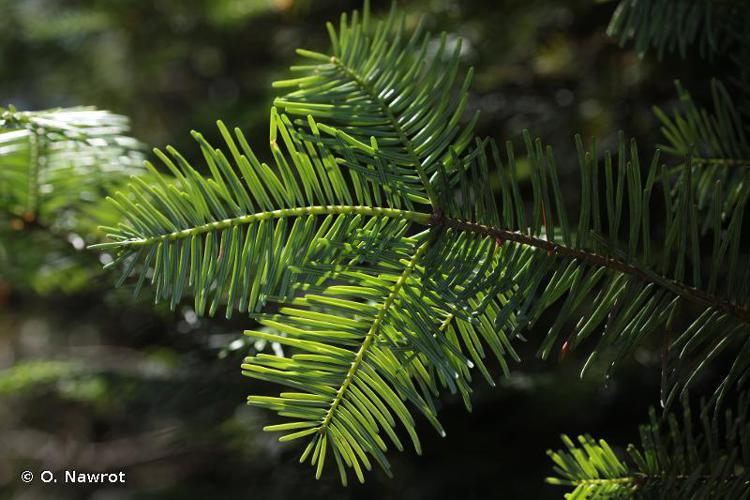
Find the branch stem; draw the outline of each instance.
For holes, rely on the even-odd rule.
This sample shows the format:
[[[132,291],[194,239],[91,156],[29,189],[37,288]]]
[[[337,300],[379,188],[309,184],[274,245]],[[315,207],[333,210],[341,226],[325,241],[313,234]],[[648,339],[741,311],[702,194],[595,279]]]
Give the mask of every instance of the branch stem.
[[[461,231],[490,236],[503,241],[508,241],[545,250],[549,253],[564,257],[587,262],[597,266],[602,266],[634,277],[642,281],[654,283],[692,302],[707,306],[726,314],[732,315],[745,323],[750,324],[750,311],[737,305],[704,291],[675,281],[643,268],[613,257],[604,256],[585,250],[565,246],[555,242],[520,233],[452,218],[432,218],[430,225],[443,225]]]
[[[422,224],[427,224],[432,216],[428,213],[383,207],[376,207],[353,205],[315,205],[310,206],[281,209],[250,214],[208,223],[191,228],[168,232],[155,236],[92,245],[88,248],[101,248],[138,247],[151,245],[161,241],[184,239],[196,235],[225,229],[236,226],[245,225],[271,219],[276,219],[314,215],[340,215],[344,214],[401,218]]]
[[[330,423],[337,408],[341,403],[348,388],[351,384],[356,374],[360,367],[366,353],[377,334],[390,308],[398,297],[402,288],[409,278],[421,258],[430,246],[430,242],[424,242],[416,251],[393,286],[381,309],[379,310],[362,343],[355,356],[342,384],[339,388],[333,401],[319,427],[319,432],[323,433]]]

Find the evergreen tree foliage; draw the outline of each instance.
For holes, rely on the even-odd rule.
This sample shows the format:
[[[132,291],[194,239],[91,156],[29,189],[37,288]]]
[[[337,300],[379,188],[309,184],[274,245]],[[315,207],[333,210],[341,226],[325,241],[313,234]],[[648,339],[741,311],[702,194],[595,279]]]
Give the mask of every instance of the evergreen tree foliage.
[[[734,103],[729,91],[720,81],[711,81],[712,109],[701,109],[693,100],[689,92],[677,82],[677,87],[680,107],[671,115],[656,107],[655,112],[662,124],[662,130],[666,143],[660,147],[666,153],[683,160],[690,157],[695,173],[700,177],[697,181],[697,199],[698,207],[701,212],[707,212],[710,202],[717,190],[729,186],[735,189],[725,194],[725,205],[720,208],[723,217],[730,213],[739,200],[739,188],[743,182],[743,177],[750,164],[750,144],[747,124]]]
[[[39,111],[19,111],[10,106],[0,109],[0,276],[16,283],[27,285],[41,292],[56,288],[70,289],[83,284],[91,277],[89,263],[92,257],[79,252],[84,246],[82,235],[88,237],[96,234],[96,225],[112,220],[114,213],[101,202],[107,191],[119,185],[133,174],[144,173],[142,147],[129,133],[128,118],[91,107],[62,108]],[[39,248],[37,252],[24,251],[30,245]]]
[[[459,394],[470,408],[472,379],[477,371],[492,385],[486,357],[493,356],[505,372],[518,357],[514,345],[546,311],[557,315],[545,337],[538,340],[540,357],[581,348],[590,354],[583,370],[602,362],[612,367],[644,341],[666,345],[662,401],[667,405],[692,384],[723,351],[735,358],[713,395],[719,401],[745,376],[750,365],[748,252],[742,242],[742,223],[750,187],[743,169],[730,173],[712,160],[717,155],[745,158],[746,137],[723,86],[715,84],[715,114],[699,112],[686,96],[686,115],[662,116],[669,152],[685,156],[676,164],[666,164],[658,151],[644,158],[635,143],[621,136],[614,151],[599,149],[595,140],[576,139],[581,190],[580,210],[574,214],[565,210],[555,154],[543,141],[525,132],[520,155],[511,141],[500,147],[492,140],[473,137],[474,118],[463,117],[471,75],[458,65],[460,44],[450,47],[444,35],[435,51],[421,27],[409,32],[395,8],[385,20],[373,23],[366,6],[362,14],[342,15],[338,28],[329,23],[330,53],[299,50],[306,63],[291,68],[296,77],[274,84],[288,93],[276,99],[270,120],[271,165],[259,161],[241,131],[218,124],[225,145],[218,149],[194,131],[208,178],[173,148],[155,152],[171,176],[149,166],[156,180],[150,183],[137,178],[111,201],[122,214],[122,223],[106,228],[110,241],[94,246],[115,252],[124,269],[119,282],[136,275],[136,292],[149,280],[158,298],[175,307],[185,295],[192,295],[198,314],[246,312],[262,326],[246,334],[291,348],[290,357],[260,353],[244,360],[243,374],[288,388],[275,397],[251,395],[248,403],[273,410],[289,420],[265,428],[283,433],[281,441],[304,440],[301,462],[308,461],[319,475],[334,463],[344,484],[351,472],[360,481],[375,462],[390,474],[387,448],[403,449],[402,428],[417,452],[421,450],[413,412],[421,414],[443,435],[434,403],[443,390]],[[531,194],[525,197],[517,178],[521,163],[530,167]],[[490,189],[492,178],[501,184],[499,204]]]
[[[684,401],[681,419],[670,413],[666,419],[658,417],[655,410],[651,410],[648,423],[640,427],[640,444],[627,446],[627,458],[621,458],[604,439],[596,440],[588,435],[579,436],[576,442],[564,435],[565,450],[547,451],[555,465],[556,476],[547,479],[547,483],[574,487],[573,491],[565,495],[569,499],[615,498],[652,498],[656,499],[695,498],[728,499],[748,498],[750,482],[750,422],[747,417],[748,405],[747,394],[742,394],[736,412],[727,409],[723,419],[704,404],[696,427],[688,401]]]
[[[742,1],[690,0],[620,0],[608,28],[608,34],[618,39],[622,45],[632,40],[638,54],[643,55],[653,48],[661,58],[666,52],[677,52],[684,57],[691,47],[697,47],[702,56],[712,58],[722,51],[741,45],[746,47],[750,32],[747,28],[750,13]]]
[[[117,181],[142,171],[142,158],[138,142],[127,136],[128,123],[125,117],[86,107],[27,112],[21,112],[11,107],[0,110],[0,205],[4,214],[22,218],[26,223],[52,221],[63,211],[75,207],[76,203],[97,201],[101,196],[103,187],[115,185]]]

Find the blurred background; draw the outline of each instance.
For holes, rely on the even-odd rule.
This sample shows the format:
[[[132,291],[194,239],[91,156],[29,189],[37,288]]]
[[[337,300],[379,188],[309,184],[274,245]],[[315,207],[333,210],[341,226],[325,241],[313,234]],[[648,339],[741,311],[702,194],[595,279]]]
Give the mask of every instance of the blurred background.
[[[246,394],[273,390],[240,376],[240,361],[250,350],[268,348],[242,339],[242,330],[251,326],[248,319],[198,319],[187,301],[173,313],[145,293],[133,299],[131,283],[114,290],[115,273],[101,271],[102,257],[84,250],[88,235],[27,229],[2,233],[5,256],[0,255],[0,499],[313,498],[559,498],[563,491],[542,482],[552,469],[544,450],[560,446],[559,433],[591,432],[621,446],[637,438],[637,424],[646,420],[648,407],[659,402],[659,349],[640,351],[608,381],[601,373],[578,379],[582,358],[575,353],[543,364],[534,358],[536,340],[547,329],[529,332],[524,364],[494,389],[477,383],[473,413],[466,412],[459,398],[443,397],[442,418],[448,437],[440,438],[421,420],[424,454],[391,452],[395,478],[389,479],[379,469],[368,475],[366,484],[341,488],[333,474],[315,482],[313,471],[296,463],[300,450],[260,431],[274,416],[244,404]],[[270,82],[284,77],[298,47],[327,51],[325,21],[336,20],[341,11],[361,7],[359,2],[316,0],[0,0],[0,105],[28,109],[89,104],[131,117],[132,134],[148,146],[173,145],[191,159],[200,154],[188,131],[195,129],[216,140],[216,118],[241,127],[259,153],[267,152],[268,110],[275,94]],[[596,135],[602,144],[611,144],[619,129],[639,139],[646,157],[661,138],[651,105],[671,107],[676,96],[673,80],[680,79],[700,101],[709,91],[706,75],[721,76],[724,65],[702,61],[696,56],[639,59],[629,48],[621,48],[604,33],[615,3],[586,0],[514,0],[492,1],[422,0],[399,3],[414,24],[422,15],[432,32],[446,31],[464,39],[463,59],[477,70],[469,107],[482,110],[478,133],[515,141],[526,127],[556,147],[571,207],[575,208],[578,179],[573,154],[573,134]],[[127,484],[102,487],[24,484],[18,475],[25,469],[37,474],[44,470],[125,471]],[[375,14],[386,13],[390,2],[372,1]]]

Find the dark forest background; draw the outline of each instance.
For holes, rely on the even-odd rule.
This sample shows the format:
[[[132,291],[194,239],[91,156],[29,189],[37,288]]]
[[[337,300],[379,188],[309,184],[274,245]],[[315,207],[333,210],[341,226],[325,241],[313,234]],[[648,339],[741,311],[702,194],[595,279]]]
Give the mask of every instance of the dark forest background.
[[[389,479],[379,470],[368,475],[366,484],[341,488],[333,474],[315,482],[314,471],[297,463],[299,449],[276,442],[276,437],[260,430],[273,416],[243,404],[253,382],[240,376],[239,364],[248,350],[265,347],[244,341],[241,330],[252,326],[248,319],[197,319],[187,300],[175,313],[146,294],[132,299],[132,285],[113,290],[116,274],[101,271],[97,254],[83,250],[77,234],[61,238],[31,229],[12,236],[13,259],[0,257],[0,499],[313,498],[557,498],[563,491],[542,483],[552,466],[544,450],[559,446],[559,433],[591,432],[621,446],[637,438],[637,426],[659,398],[659,357],[653,350],[640,351],[607,382],[601,373],[577,378],[583,360],[575,353],[543,364],[534,358],[535,341],[525,350],[525,361],[493,390],[477,382],[473,414],[466,413],[459,398],[443,398],[441,412],[448,437],[440,439],[423,420],[424,455],[391,453],[395,478]],[[132,117],[132,134],[149,146],[173,145],[191,159],[200,154],[188,131],[195,129],[216,140],[216,118],[241,127],[259,152],[265,152],[273,81],[284,77],[298,47],[327,51],[325,21],[336,20],[341,11],[361,7],[360,3],[319,0],[92,0],[86,1],[0,0],[0,104],[30,110],[87,103]],[[637,138],[646,157],[661,138],[651,106],[673,107],[676,96],[673,80],[680,78],[700,101],[709,92],[707,75],[722,76],[722,61],[704,62],[697,55],[638,58],[629,47],[621,48],[604,31],[615,6],[613,2],[538,0],[473,1],[427,0],[400,3],[412,22],[423,15],[432,32],[446,31],[464,38],[463,61],[477,70],[468,110],[481,109],[478,133],[519,142],[521,129],[528,128],[558,149],[568,203],[575,209],[578,177],[573,154],[573,134],[596,135],[603,145],[612,144],[619,129]],[[25,484],[18,478],[22,470],[126,471],[127,485],[102,488]],[[374,1],[374,12],[383,14],[390,3]],[[543,326],[527,336],[533,339],[544,333]]]

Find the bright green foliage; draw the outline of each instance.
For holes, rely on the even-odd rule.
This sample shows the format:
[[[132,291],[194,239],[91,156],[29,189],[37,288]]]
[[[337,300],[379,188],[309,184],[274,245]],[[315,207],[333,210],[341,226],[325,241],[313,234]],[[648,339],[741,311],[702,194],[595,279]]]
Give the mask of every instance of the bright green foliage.
[[[407,35],[395,11],[384,21],[372,24],[366,14],[343,16],[338,31],[330,27],[331,55],[299,51],[316,64],[296,68],[303,76],[276,85],[290,90],[271,112],[272,166],[259,162],[239,130],[218,125],[227,147],[222,152],[194,133],[211,176],[204,178],[174,149],[156,153],[172,174],[149,184],[138,179],[113,200],[123,214],[123,223],[108,229],[112,241],[99,246],[113,250],[126,267],[122,279],[138,274],[138,290],[150,273],[157,299],[169,300],[173,308],[186,293],[194,296],[198,314],[213,314],[220,306],[250,313],[265,328],[247,334],[285,345],[292,356],[261,354],[248,357],[242,367],[245,375],[289,387],[277,397],[249,396],[249,403],[275,410],[289,421],[266,428],[287,433],[280,440],[306,439],[301,461],[309,460],[318,474],[334,462],[344,483],[350,470],[361,482],[375,461],[388,472],[387,443],[403,448],[397,429],[402,426],[419,452],[414,408],[442,433],[434,401],[443,388],[459,394],[470,407],[470,384],[474,367],[492,384],[484,359],[491,353],[506,371],[508,360],[517,358],[511,342],[550,310],[556,318],[540,346],[540,356],[581,348],[591,353],[584,369],[601,360],[612,366],[645,340],[666,345],[663,401],[669,402],[725,350],[736,349],[736,360],[716,394],[720,398],[750,367],[747,255],[740,243],[743,211],[750,189],[743,176],[726,177],[726,192],[738,193],[731,213],[722,214],[722,196],[712,198],[705,230],[713,246],[703,251],[696,198],[702,178],[689,160],[680,169],[661,165],[658,153],[644,164],[634,143],[621,137],[614,153],[577,141],[581,186],[579,214],[567,213],[552,149],[525,133],[525,152],[517,159],[511,142],[502,150],[492,141],[471,138],[471,125],[461,126],[469,75],[459,89],[458,48],[448,58],[425,51],[430,35]],[[528,165],[531,195],[526,197],[516,175],[520,164]],[[500,183],[499,205],[490,187],[492,178]],[[279,303],[275,313],[261,313],[269,302]]]
[[[0,279],[45,293],[55,289],[70,290],[84,286],[97,269],[89,265],[95,257],[81,252],[84,246],[84,237],[95,237],[97,225],[111,221],[113,211],[102,203],[105,193],[131,175],[143,172],[141,146],[136,140],[128,136],[128,120],[124,117],[90,107],[84,107],[20,112],[11,107],[0,111]],[[39,251],[27,252],[30,245]]]
[[[548,454],[555,463],[555,470],[557,477],[546,478],[548,483],[556,485],[571,486],[576,489],[564,496],[569,499],[631,498],[637,490],[639,478],[614,452],[605,440],[595,441],[590,435],[578,436],[578,446],[567,436],[563,434],[562,439],[566,449],[555,452],[548,450]]]
[[[13,108],[0,109],[0,208],[5,214],[22,218],[29,222],[35,221],[48,222],[59,216],[61,211],[75,207],[76,203],[97,201],[102,195],[104,187],[114,185],[122,178],[142,171],[142,158],[137,141],[125,135],[128,131],[128,122],[125,117],[92,108],[81,107],[20,113]]]
[[[747,35],[745,27],[750,19],[750,11],[742,0],[735,1],[697,0],[620,0],[608,28],[608,34],[618,39],[622,45],[632,39],[635,45],[635,49],[641,56],[651,49],[655,49],[660,57],[666,52],[677,52],[684,57],[691,45],[697,45],[704,58],[713,56]]]
[[[674,499],[679,498],[734,499],[750,497],[750,423],[747,412],[750,401],[744,394],[740,399],[736,414],[728,409],[723,420],[704,405],[696,427],[688,403],[683,401],[684,412],[680,421],[673,413],[661,420],[652,408],[649,423],[640,427],[640,445],[628,445],[627,459],[619,457],[604,440],[595,441],[591,436],[578,436],[578,445],[566,436],[562,436],[566,449],[547,452],[554,462],[555,477],[548,478],[547,483],[574,487],[573,491],[564,496],[569,499],[620,498]]]

